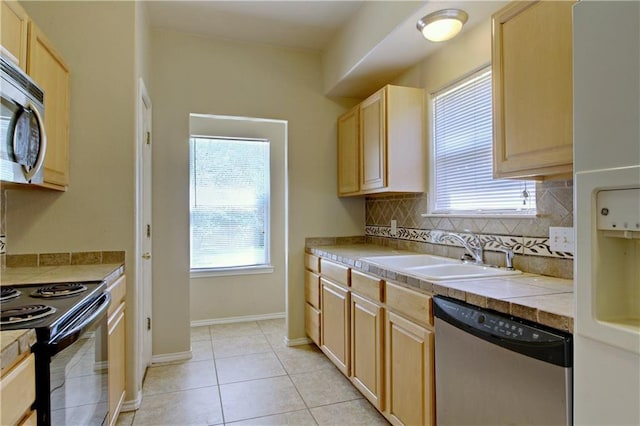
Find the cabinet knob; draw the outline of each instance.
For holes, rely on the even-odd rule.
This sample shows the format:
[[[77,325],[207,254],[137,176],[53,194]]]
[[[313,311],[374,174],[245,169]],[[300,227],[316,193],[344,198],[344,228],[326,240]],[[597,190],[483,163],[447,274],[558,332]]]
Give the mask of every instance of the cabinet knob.
[[[149,252],[145,252],[147,253],[142,254],[142,258],[146,260],[150,259],[151,258],[151,254]]]

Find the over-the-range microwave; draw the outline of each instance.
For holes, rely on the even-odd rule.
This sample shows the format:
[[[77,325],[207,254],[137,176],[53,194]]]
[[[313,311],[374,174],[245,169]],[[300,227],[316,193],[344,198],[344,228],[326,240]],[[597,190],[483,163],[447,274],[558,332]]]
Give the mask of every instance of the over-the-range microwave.
[[[30,183],[34,184],[43,183],[43,166],[46,149],[46,135],[44,123],[44,92],[31,78],[6,57],[0,55],[1,84],[0,149],[0,181],[24,184]]]

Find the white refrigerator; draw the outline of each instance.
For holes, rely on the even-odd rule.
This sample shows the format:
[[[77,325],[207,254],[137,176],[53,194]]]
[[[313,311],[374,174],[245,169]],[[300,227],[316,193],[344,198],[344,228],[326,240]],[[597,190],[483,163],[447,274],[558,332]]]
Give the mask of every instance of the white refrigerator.
[[[574,424],[579,425],[640,425],[640,1],[613,2],[584,0],[574,5],[574,186],[575,192],[574,215],[576,235],[575,274],[574,392]]]

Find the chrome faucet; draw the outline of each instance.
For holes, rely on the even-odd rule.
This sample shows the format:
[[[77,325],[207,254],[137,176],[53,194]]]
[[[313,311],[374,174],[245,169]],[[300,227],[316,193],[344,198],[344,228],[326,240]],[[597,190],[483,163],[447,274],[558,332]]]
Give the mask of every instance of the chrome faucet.
[[[499,251],[505,253],[506,267],[506,269],[511,271],[515,269],[513,265],[513,263],[514,253],[512,249],[506,248],[497,248],[494,250]]]
[[[443,242],[447,240],[453,240],[457,241],[462,244],[462,245],[473,258],[476,264],[483,264],[483,245],[481,241],[478,236],[465,228],[465,232],[470,233],[473,244],[468,241],[456,233],[448,232],[442,234],[438,240],[439,242]]]

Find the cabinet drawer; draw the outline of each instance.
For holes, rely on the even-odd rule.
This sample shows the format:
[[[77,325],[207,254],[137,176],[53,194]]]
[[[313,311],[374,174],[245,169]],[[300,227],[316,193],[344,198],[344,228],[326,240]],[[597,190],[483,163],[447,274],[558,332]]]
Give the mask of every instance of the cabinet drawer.
[[[390,283],[386,283],[385,296],[386,300],[386,304],[389,309],[406,316],[424,325],[433,325],[433,317],[431,303],[431,296]]]
[[[108,286],[107,290],[111,295],[111,301],[108,310],[108,317],[117,309],[121,302],[123,302],[126,296],[126,283],[125,274],[118,278],[118,279]]]
[[[321,274],[322,276],[330,279],[336,283],[341,284],[345,286],[349,286],[349,273],[350,269],[348,267],[329,261],[325,259],[320,259],[321,265]]]
[[[352,291],[376,301],[383,302],[383,285],[384,281],[378,278],[371,276],[365,274],[355,270],[351,270],[351,285]]]
[[[314,255],[306,253],[305,256],[305,268],[314,272],[320,272],[320,258]]]
[[[318,309],[320,308],[320,276],[313,272],[307,270],[305,273],[305,298],[306,302],[310,304],[314,307]]]
[[[31,354],[15,366],[7,373],[2,378],[0,382],[0,402],[2,409],[0,412],[0,424],[5,425],[10,425],[17,424],[20,419],[30,410],[32,404],[35,400],[35,356]]]
[[[311,306],[310,304],[306,303],[305,306],[305,329],[306,333],[312,340],[315,344],[319,346],[321,345],[320,338],[320,311]]]

